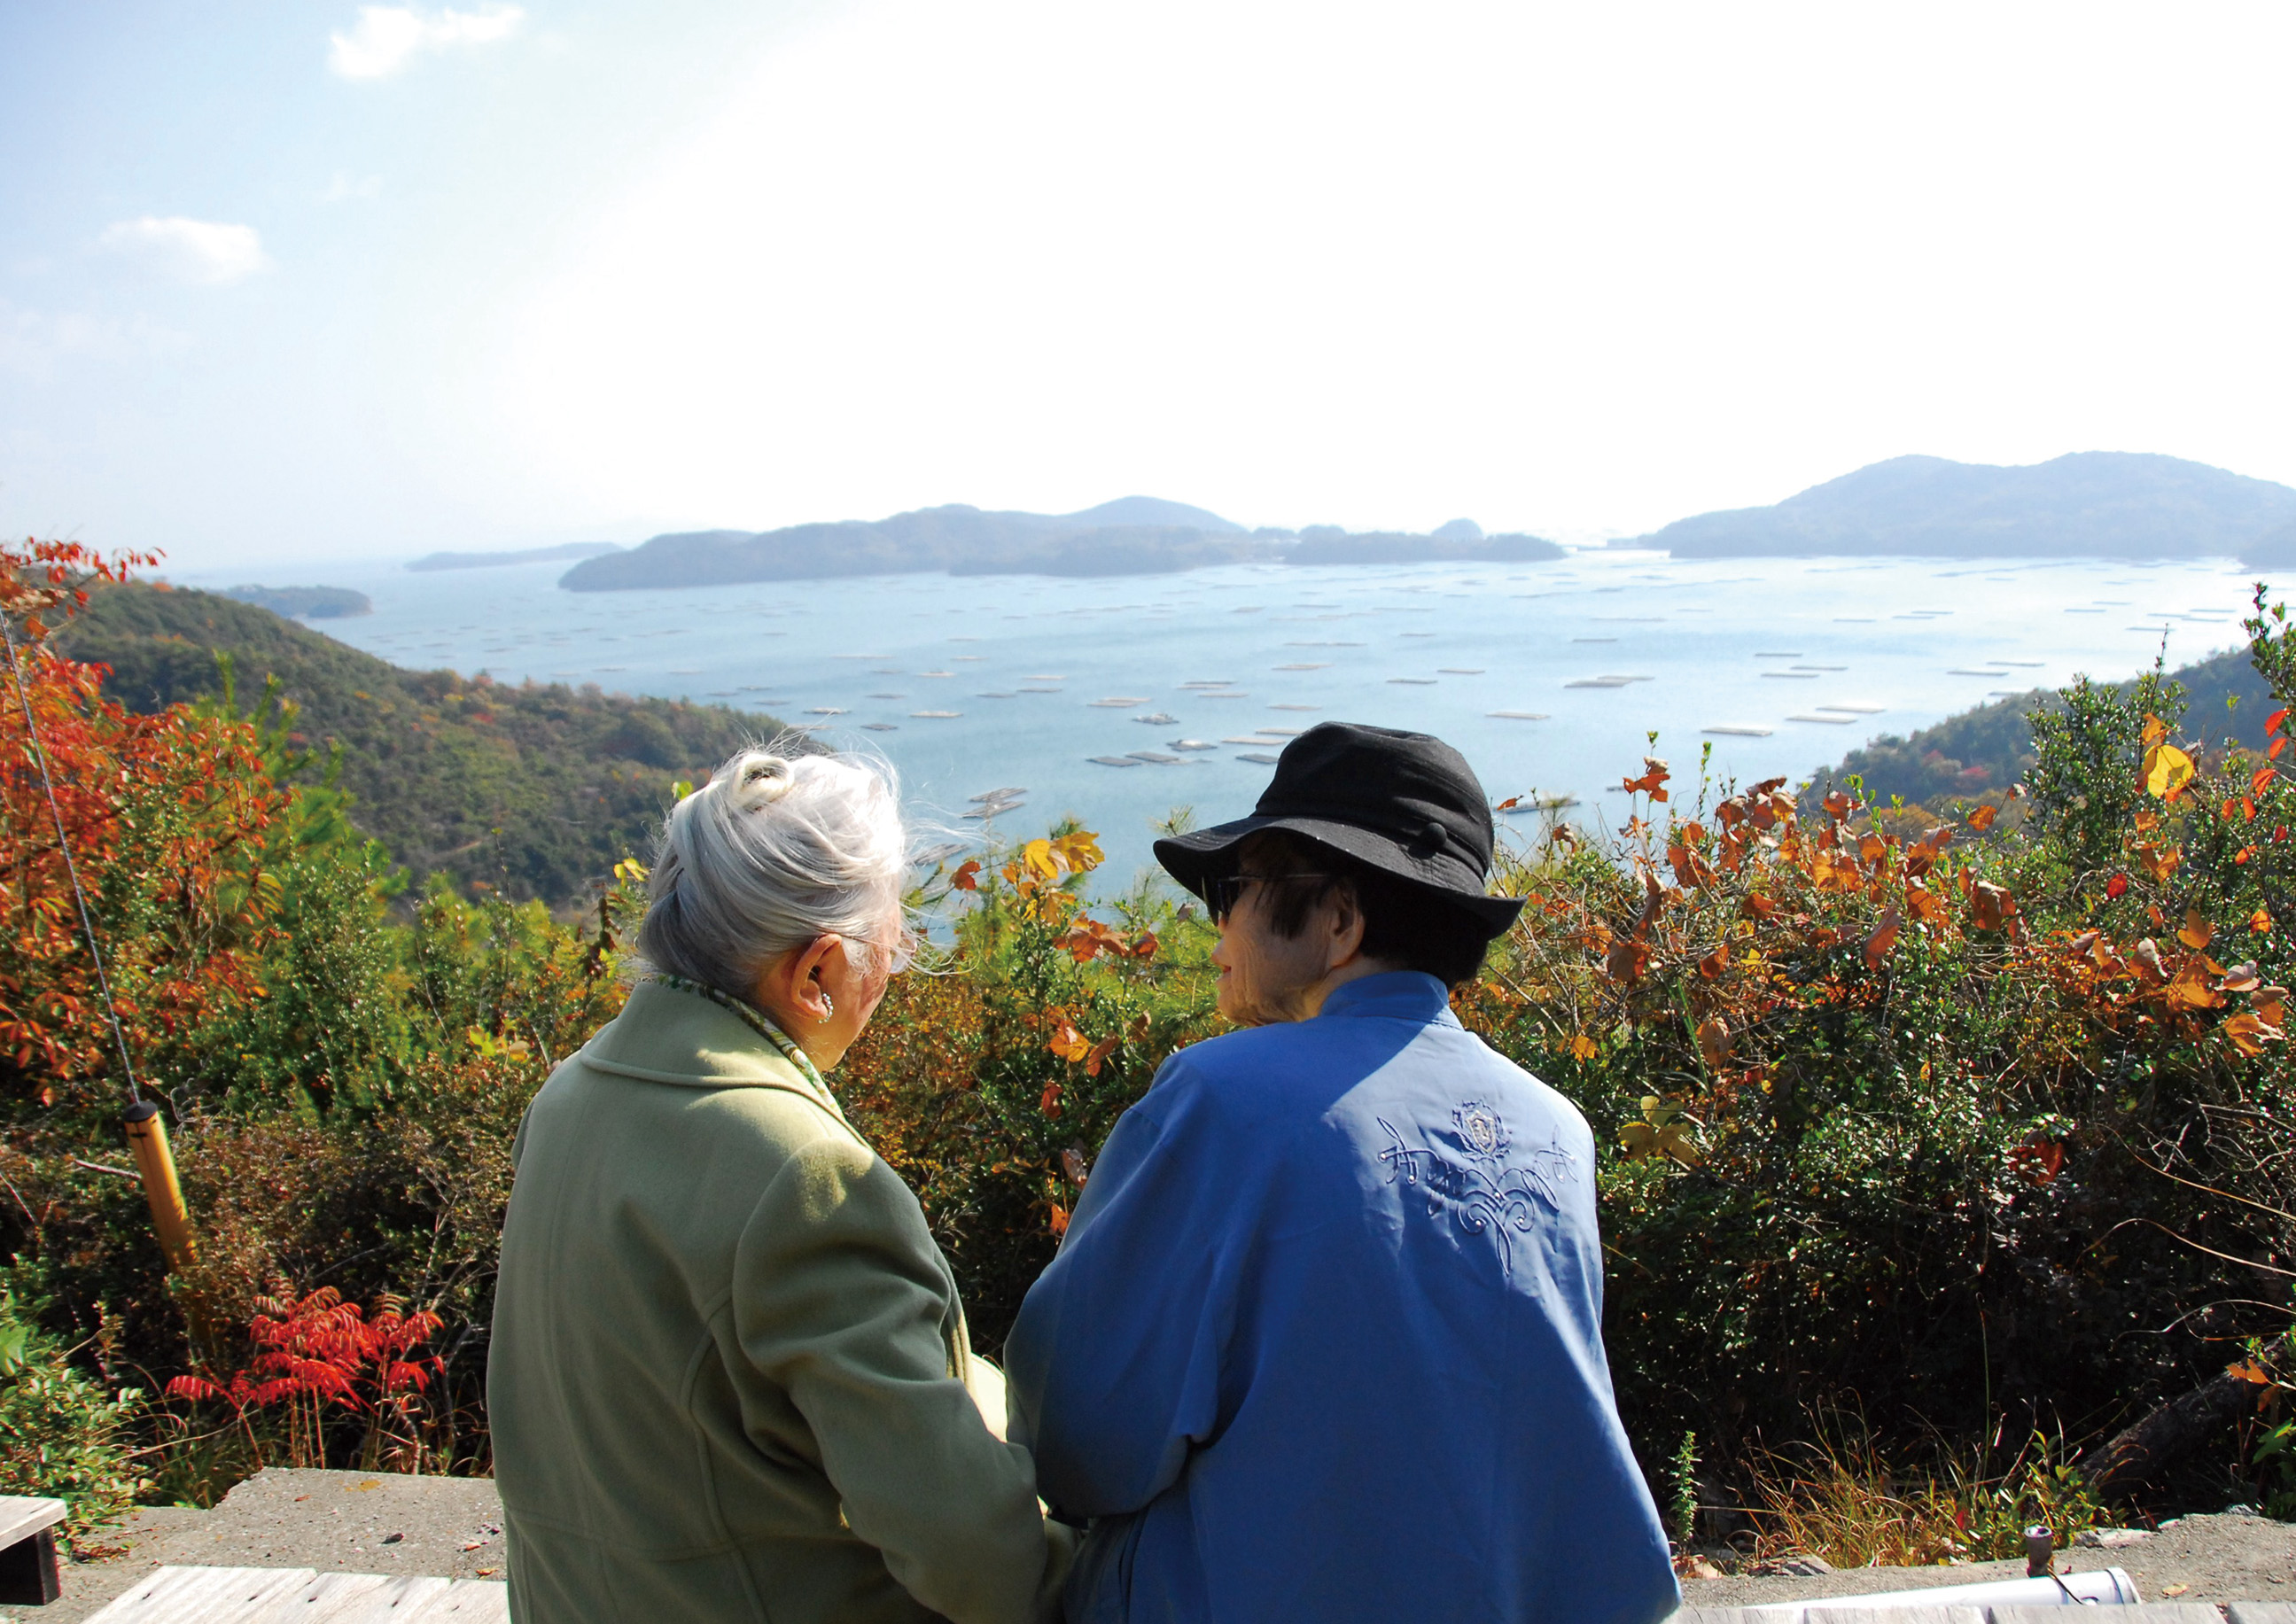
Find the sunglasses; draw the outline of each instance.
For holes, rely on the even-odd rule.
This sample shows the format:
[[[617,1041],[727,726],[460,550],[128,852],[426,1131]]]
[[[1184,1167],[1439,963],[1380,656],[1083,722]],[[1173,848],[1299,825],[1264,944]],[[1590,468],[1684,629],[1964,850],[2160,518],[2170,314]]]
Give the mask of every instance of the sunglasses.
[[[1216,878],[1206,882],[1203,894],[1213,923],[1224,925],[1240,902],[1245,889],[1256,882],[1279,883],[1295,881],[1329,881],[1340,876],[1316,873],[1290,873],[1279,874],[1239,874]]]

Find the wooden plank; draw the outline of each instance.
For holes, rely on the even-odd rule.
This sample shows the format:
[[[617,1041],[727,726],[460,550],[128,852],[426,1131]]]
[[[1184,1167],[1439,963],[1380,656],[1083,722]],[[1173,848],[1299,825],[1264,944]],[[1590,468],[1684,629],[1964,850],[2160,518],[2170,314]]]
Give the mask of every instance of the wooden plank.
[[[2214,1605],[2194,1603],[2144,1603],[2113,1606],[2109,1615],[2113,1624],[2224,1624],[2223,1616]],[[2059,1607],[2022,1605],[1990,1609],[1991,1624],[2065,1624],[2066,1615]]]
[[[509,1624],[510,1615],[507,1584],[499,1581],[458,1580],[399,1624]]]
[[[87,1624],[509,1624],[506,1584],[429,1577],[320,1573],[308,1569],[241,1569],[188,1567],[163,1567],[94,1616]]]
[[[2296,1624],[2296,1603],[2278,1602],[2236,1601],[2229,1603],[2228,1624]]]
[[[309,1584],[316,1576],[314,1570],[167,1566],[141,1580],[90,1619],[87,1624],[240,1624],[258,1615],[269,1603]]]
[[[413,1580],[364,1574],[319,1573],[288,1594],[277,1597],[245,1617],[244,1624],[338,1624],[339,1620],[390,1620],[390,1603],[408,1584],[445,1584],[445,1580]]]
[[[0,1547],[12,1546],[60,1522],[68,1513],[67,1503],[62,1499],[42,1497],[0,1496]]]
[[[454,1581],[437,1577],[412,1576],[376,1579],[372,1576],[357,1576],[370,1580],[372,1588],[355,1594],[346,1594],[328,1609],[299,1615],[312,1624],[394,1624],[418,1616],[424,1606],[450,1589]],[[284,1616],[275,1624],[289,1624]]]

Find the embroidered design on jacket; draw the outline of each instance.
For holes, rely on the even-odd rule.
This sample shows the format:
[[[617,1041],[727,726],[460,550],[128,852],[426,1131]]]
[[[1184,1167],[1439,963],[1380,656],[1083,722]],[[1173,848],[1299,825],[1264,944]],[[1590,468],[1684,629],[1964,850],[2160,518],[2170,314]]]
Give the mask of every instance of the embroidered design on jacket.
[[[1575,1157],[1555,1142],[1511,1161],[1512,1136],[1503,1119],[1487,1102],[1469,1100],[1453,1111],[1458,1160],[1425,1147],[1413,1147],[1385,1118],[1374,1118],[1393,1142],[1378,1158],[1390,1165],[1389,1184],[1398,1180],[1427,1189],[1429,1216],[1438,1216],[1448,1203],[1463,1230],[1492,1235],[1506,1277],[1512,1280],[1512,1233],[1529,1234],[1537,1222],[1537,1205],[1559,1211],[1559,1185],[1575,1177]]]

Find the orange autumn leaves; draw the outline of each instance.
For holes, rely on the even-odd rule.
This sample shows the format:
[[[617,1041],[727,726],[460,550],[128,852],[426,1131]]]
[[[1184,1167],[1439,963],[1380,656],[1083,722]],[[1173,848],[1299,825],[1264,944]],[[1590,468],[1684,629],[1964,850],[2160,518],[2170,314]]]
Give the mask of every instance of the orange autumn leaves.
[[[1605,976],[1628,984],[1647,972],[1654,930],[1669,906],[1735,879],[1746,888],[1736,909],[1740,917],[1759,926],[1789,906],[1784,923],[1807,923],[1829,897],[1865,896],[1881,910],[1857,936],[1866,968],[1876,971],[1891,954],[1908,925],[1932,931],[1947,929],[1952,914],[1944,899],[1925,882],[1955,831],[1941,824],[1914,841],[1876,830],[1853,831],[1846,822],[1861,806],[1844,791],[1833,791],[1822,803],[1824,823],[1814,832],[1805,829],[1796,800],[1775,777],[1725,799],[1714,808],[1712,831],[1695,819],[1669,824],[1664,860],[1675,885],[1662,885],[1655,865],[1642,865],[1643,906],[1622,932],[1596,921],[1587,932],[1588,946],[1601,949]],[[2020,915],[2015,898],[2000,884],[1956,873],[1954,881],[1965,902],[1968,929],[2016,932]],[[1643,777],[1623,781],[1626,787],[1662,800],[1669,768],[1664,761],[1646,758]],[[1717,980],[1729,961],[1730,945],[1726,939],[1698,957],[1697,970],[1706,980]],[[1998,808],[1983,806],[1965,821],[1980,833],[1993,824]],[[1837,926],[1813,926],[1821,947],[1843,939]]]
[[[1081,906],[1067,887],[1068,880],[1090,873],[1104,859],[1095,833],[1079,830],[1052,839],[1029,841],[998,873],[1021,903],[1040,922],[1056,925],[1063,923]],[[984,866],[978,859],[969,859],[951,875],[950,885],[953,890],[978,892]]]
[[[1026,919],[1061,930],[1056,943],[1078,967],[1103,959],[1144,963],[1153,958],[1160,945],[1154,931],[1146,928],[1127,935],[1086,913],[1069,882],[1094,871],[1104,858],[1095,833],[1079,829],[1053,838],[1030,841],[996,871]],[[1096,1041],[1086,1034],[1086,1019],[1083,1005],[1055,1003],[1022,1018],[1045,1034],[1044,1047],[1058,1059],[1082,1067],[1086,1077],[1097,1079],[1124,1042],[1145,1040],[1150,1028],[1146,1016],[1138,1017],[1125,1033],[1103,1036]],[[951,889],[979,893],[984,866],[975,858],[962,865],[950,878]],[[1046,1117],[1057,1118],[1062,1113],[1062,1083],[1057,1076],[1046,1083],[1037,1107]]]
[[[1956,838],[1995,833],[2009,804],[1980,806],[1918,833],[1891,829],[1843,790],[1807,806],[1775,778],[1727,796],[1701,816],[1630,816],[1618,860],[1632,877],[1603,904],[1578,884],[1534,897],[1529,934],[1567,946],[1591,979],[1578,982],[1563,964],[1532,981],[1531,997],[1567,983],[1579,988],[1547,1046],[1579,1064],[1601,1064],[1620,1035],[1673,1030],[1684,1043],[1681,1089],[1651,1098],[1619,1141],[1628,1160],[1710,1165],[1676,1152],[1732,1131],[1733,1102],[1750,1089],[1768,1095],[1793,1055],[1770,1054],[1794,1016],[1834,1005],[1886,1019],[1896,962],[1915,942],[1930,953],[1974,947],[1988,975],[2043,976],[2067,995],[2062,1012],[2113,1029],[2217,1046],[2227,1056],[2255,1057],[2283,1038],[2286,989],[2268,985],[2256,964],[2223,951],[2217,929],[2201,910],[2138,942],[2115,942],[2103,931],[2029,923],[2007,862],[1991,846],[1956,848]],[[2196,791],[2215,780],[2150,717],[2144,728],[2142,784],[2152,809],[2136,812],[2125,850],[2142,883],[2162,890],[2189,871],[2174,833],[2187,833]],[[2274,788],[2277,769],[2242,767],[2226,816],[2254,819],[2251,800]],[[1620,787],[1657,802],[1669,799],[1669,764],[1652,756]],[[2274,931],[2272,910],[2248,896],[2228,923],[2258,937]],[[2062,1150],[2038,1143],[2019,1165],[2030,1176],[2054,1177]],[[2121,874],[2107,888],[2108,901],[2126,897],[2133,882]]]
[[[2255,1057],[2270,1043],[2283,1041],[2286,988],[2267,984],[2254,961],[2221,965],[2206,952],[2217,939],[2214,927],[2194,907],[2165,947],[2152,936],[2117,947],[2101,929],[2082,932],[2063,942],[2064,964],[2060,974],[2114,1026],[2131,1019],[2152,1019],[2193,1038],[2208,1030],[2204,1017],[2231,1006],[2231,999],[2245,996],[2250,1005],[2214,1022],[2214,1029],[2243,1056]]]

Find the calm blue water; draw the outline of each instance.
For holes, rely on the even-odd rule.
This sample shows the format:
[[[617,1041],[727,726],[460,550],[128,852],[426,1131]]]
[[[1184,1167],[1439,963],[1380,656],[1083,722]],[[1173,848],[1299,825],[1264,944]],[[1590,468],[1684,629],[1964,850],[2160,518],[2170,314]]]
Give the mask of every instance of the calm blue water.
[[[318,628],[400,665],[740,704],[821,727],[823,740],[882,750],[925,816],[973,836],[970,798],[1002,787],[1028,791],[994,826],[1004,838],[1029,836],[1068,812],[1101,833],[1119,885],[1147,861],[1152,821],[1185,806],[1203,823],[1248,812],[1288,731],[1340,718],[1437,733],[1466,753],[1492,796],[1570,795],[1623,816],[1615,786],[1644,753],[1646,732],[1685,778],[1710,741],[1719,775],[1804,775],[1879,733],[1906,733],[2002,693],[2063,683],[2078,672],[2122,678],[2149,661],[2166,627],[2172,665],[2237,644],[2249,579],[2233,560],[2147,565],[2087,561],[1675,561],[1652,554],[1586,552],[1551,564],[1309,569],[1259,566],[1092,581],[930,575],[679,591],[574,595],[554,588],[562,564],[417,575],[390,566],[323,569],[324,581],[367,592],[376,612]],[[245,578],[227,572],[177,578],[200,586]]]

